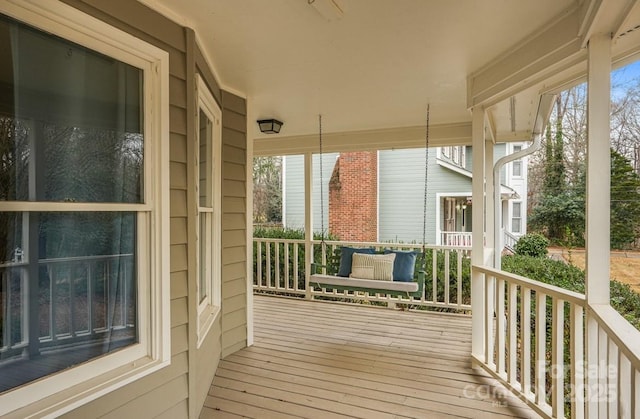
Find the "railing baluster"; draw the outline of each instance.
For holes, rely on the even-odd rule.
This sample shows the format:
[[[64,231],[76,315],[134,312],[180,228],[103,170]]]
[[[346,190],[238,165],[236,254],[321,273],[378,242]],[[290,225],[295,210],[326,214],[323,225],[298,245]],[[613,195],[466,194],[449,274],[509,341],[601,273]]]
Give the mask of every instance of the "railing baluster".
[[[535,377],[536,393],[536,404],[542,406],[546,404],[546,379],[545,375],[546,371],[546,295],[540,291],[536,291],[536,330],[535,334],[536,344],[536,362],[535,369],[536,373]]]
[[[631,399],[631,417],[636,418],[640,416],[640,369],[634,368],[632,380],[632,386],[631,395],[633,396]]]
[[[631,364],[627,357],[620,351],[618,351],[618,359],[617,364],[618,368],[617,381],[615,385],[618,391],[618,395],[617,400],[613,400],[611,404],[616,404],[617,416],[622,419],[631,418],[631,408],[632,404],[631,397],[632,386],[631,377]]]
[[[461,250],[456,250],[457,264],[457,270],[456,274],[457,280],[457,284],[456,305],[459,306],[462,304],[462,286],[463,280],[462,264],[463,256]]]
[[[485,274],[485,313],[484,317],[485,325],[485,359],[490,368],[495,369],[496,362],[495,357],[495,331],[496,327],[495,308],[495,277]]]
[[[509,341],[508,345],[509,349],[507,354],[508,358],[508,380],[511,385],[515,385],[517,381],[517,361],[518,357],[517,350],[517,341],[518,337],[517,330],[517,285],[514,283],[508,283],[509,290],[508,297],[508,337]]]
[[[584,372],[584,329],[583,308],[575,304],[571,304],[570,309],[570,336],[571,348],[570,353],[572,365],[571,374],[571,385],[573,396],[571,400],[572,418],[579,419],[585,417],[585,396],[584,392],[585,388]]]
[[[266,284],[267,288],[272,288],[271,269],[271,242],[267,241],[266,243],[265,241],[266,257]]]
[[[617,346],[607,335],[608,356],[606,377],[607,375],[607,390],[614,389],[619,393],[620,389],[618,381],[620,377],[619,352]],[[608,417],[613,418],[618,418],[618,400],[615,400],[616,394],[611,394],[607,391],[606,395],[608,403]],[[616,373],[611,375],[610,371],[611,367],[615,368]]]
[[[260,288],[264,285],[262,271],[262,248],[263,242],[261,241],[256,241],[257,253],[256,257],[257,261],[256,265],[257,275],[257,284]]]
[[[432,300],[433,302],[437,302],[437,265],[438,254],[436,249],[433,249],[432,254]]]
[[[444,303],[448,305],[449,304],[450,296],[450,250],[444,250]]]
[[[552,298],[552,362],[551,368],[552,390],[552,405],[554,417],[564,418],[564,301],[558,298]]]
[[[294,284],[294,288],[297,292],[299,289],[299,262],[298,264],[299,256],[299,244],[294,242],[293,247],[293,270]]]
[[[497,373],[506,380],[505,351],[506,332],[505,311],[505,280],[501,278],[496,278],[496,330],[497,352]]]
[[[598,324],[598,353],[599,357],[597,366],[598,374],[598,378],[597,397],[600,399],[607,398],[606,390],[608,385],[608,337],[606,331]],[[603,418],[607,417],[608,411],[607,403],[598,402],[599,410],[599,415]]]
[[[281,289],[280,266],[280,243],[276,242],[274,242],[274,260],[275,258],[274,264],[275,278],[274,276],[276,290],[277,289]]]
[[[530,397],[531,393],[531,290],[526,287],[521,287],[520,294],[521,292],[521,330],[522,350],[520,367],[521,371],[521,388],[523,393],[526,397]]]
[[[286,243],[283,243],[284,251],[284,279],[285,289],[289,290],[293,288],[290,280],[289,255],[289,243],[284,242]]]

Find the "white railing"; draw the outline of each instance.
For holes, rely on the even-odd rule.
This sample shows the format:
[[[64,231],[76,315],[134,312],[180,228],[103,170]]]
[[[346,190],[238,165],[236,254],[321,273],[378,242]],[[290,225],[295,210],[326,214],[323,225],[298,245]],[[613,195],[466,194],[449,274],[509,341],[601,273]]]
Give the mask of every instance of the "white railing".
[[[512,249],[514,249],[517,242],[519,238],[511,233],[505,230],[503,230],[503,238],[504,242],[503,243],[505,248]]]
[[[472,354],[474,361],[545,417],[599,417],[632,418],[640,416],[640,334],[610,306],[588,307],[584,295],[484,266],[473,266],[473,280],[484,280],[483,311],[483,351]]]
[[[414,305],[466,310],[470,310],[470,265],[469,261],[470,247],[437,246],[426,246],[426,280],[422,298],[406,298],[390,297],[385,295],[321,289],[309,286],[305,256],[307,249],[304,240],[254,238],[254,290],[279,294],[299,295],[311,299],[319,296],[355,300],[379,301],[390,303],[402,302]],[[339,246],[372,247],[379,251],[386,249],[411,250],[421,253],[423,248],[419,245],[328,241],[323,244],[319,241],[312,241],[310,251],[315,262],[325,266]]]
[[[472,245],[472,232],[464,232],[443,231],[441,234],[441,242],[443,246],[469,247],[473,246]]]
[[[29,263],[11,263],[0,265],[0,307],[2,311],[0,341],[0,358],[7,358],[15,355],[29,345],[29,327],[38,329],[38,348],[54,347],[60,344],[91,339],[110,330],[121,329],[136,326],[136,304],[134,258],[132,254],[117,255],[94,256],[48,259],[38,261],[36,281],[29,281]],[[38,313],[37,317],[29,322],[30,304],[38,304],[38,309],[31,313]],[[29,297],[29,288],[37,284],[37,295]]]

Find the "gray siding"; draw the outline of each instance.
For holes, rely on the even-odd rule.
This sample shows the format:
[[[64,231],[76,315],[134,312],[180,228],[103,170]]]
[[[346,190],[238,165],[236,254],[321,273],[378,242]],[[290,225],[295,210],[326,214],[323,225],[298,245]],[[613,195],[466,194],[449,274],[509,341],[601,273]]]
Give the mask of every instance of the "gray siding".
[[[222,188],[223,203],[222,224],[222,317],[221,357],[223,357],[247,346],[247,317],[246,302],[247,298],[246,239],[247,235],[246,200],[247,183],[246,179],[247,141],[246,100],[223,90],[222,95],[223,124],[222,141],[223,181]]]
[[[285,167],[284,180],[284,223],[287,228],[304,229],[305,219],[304,194],[304,155],[284,156]],[[313,230],[317,233],[321,232],[321,223],[322,225],[320,202],[320,160],[319,155],[315,154],[312,159],[313,169],[313,191],[312,195],[313,209]],[[328,231],[329,222],[328,217],[328,185],[339,153],[324,153],[322,160],[322,171],[323,191],[322,189],[324,222],[325,231]]]
[[[421,242],[423,237],[424,197],[425,157],[425,149],[405,149],[379,151],[379,241]],[[436,149],[429,149],[429,155],[427,209],[426,242],[432,244],[436,243],[436,228],[440,221],[436,219],[437,193],[471,193],[471,182],[470,178],[438,165],[436,161]]]

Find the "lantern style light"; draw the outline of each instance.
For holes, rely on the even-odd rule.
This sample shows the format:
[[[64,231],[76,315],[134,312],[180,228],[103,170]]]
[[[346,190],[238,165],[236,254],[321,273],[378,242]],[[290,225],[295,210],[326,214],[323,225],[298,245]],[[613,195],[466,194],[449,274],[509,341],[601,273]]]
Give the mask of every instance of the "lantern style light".
[[[257,122],[259,126],[261,132],[267,134],[276,134],[280,132],[283,122],[275,119],[266,119],[262,120],[258,120]]]

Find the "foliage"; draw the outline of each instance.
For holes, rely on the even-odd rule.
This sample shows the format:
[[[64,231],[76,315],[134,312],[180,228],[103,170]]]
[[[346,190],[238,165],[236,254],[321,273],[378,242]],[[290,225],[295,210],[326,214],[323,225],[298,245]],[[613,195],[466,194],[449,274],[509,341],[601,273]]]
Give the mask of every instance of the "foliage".
[[[253,219],[255,223],[278,223],[282,221],[282,157],[278,156],[273,156],[269,157],[255,157],[253,161],[253,182],[254,186],[253,197],[254,206],[253,211]]]
[[[612,149],[611,152],[611,229],[611,247],[618,249],[628,248],[634,241],[638,235],[638,231],[640,228],[640,186],[640,178],[625,157]]]
[[[549,240],[542,235],[537,233],[530,233],[521,237],[517,242],[515,246],[515,253],[519,255],[536,257],[540,258],[546,256],[548,252],[547,248],[549,244]]]
[[[530,204],[529,230],[543,233],[554,243],[566,246],[583,246],[585,229],[585,177],[586,157],[586,106],[587,102],[586,85],[582,84],[563,92],[559,95],[546,132],[544,147],[531,158],[529,182]],[[640,120],[637,116],[640,109],[640,79],[635,79],[622,86],[615,85],[615,73],[611,111],[611,195],[610,199],[611,219],[611,247],[615,249],[628,248],[640,237],[640,206],[638,205],[640,188],[637,175],[640,171]]]

